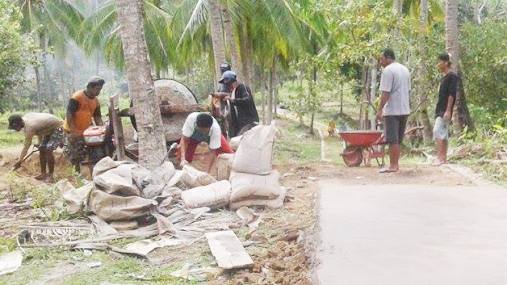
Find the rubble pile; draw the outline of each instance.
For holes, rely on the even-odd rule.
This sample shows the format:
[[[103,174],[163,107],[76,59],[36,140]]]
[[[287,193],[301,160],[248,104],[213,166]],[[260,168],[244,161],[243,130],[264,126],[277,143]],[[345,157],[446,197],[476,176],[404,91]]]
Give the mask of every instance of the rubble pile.
[[[206,239],[219,267],[223,269],[240,268],[250,268],[255,264],[243,247],[242,243],[231,229],[248,227],[248,236],[252,236],[261,221],[261,215],[247,207],[256,206],[271,208],[279,208],[283,206],[286,190],[279,184],[280,174],[272,168],[273,145],[276,132],[275,126],[256,126],[237,140],[237,154],[221,154],[216,160],[211,173],[203,172],[190,165],[186,165],[179,171],[171,162],[165,161],[158,167],[151,171],[132,161],[115,161],[108,157],[99,161],[93,169],[92,180],[77,189],[65,181],[60,181],[57,186],[61,193],[70,214],[80,214],[89,218],[88,228],[82,224],[43,224],[25,228],[23,235],[18,237],[18,241],[21,246],[68,246],[74,249],[85,250],[110,250],[119,253],[145,257],[152,251],[161,247],[188,246],[201,239]],[[143,239],[120,248],[110,245],[109,240],[132,237]],[[63,230],[66,234],[54,234]],[[80,232],[77,236],[72,232]]]

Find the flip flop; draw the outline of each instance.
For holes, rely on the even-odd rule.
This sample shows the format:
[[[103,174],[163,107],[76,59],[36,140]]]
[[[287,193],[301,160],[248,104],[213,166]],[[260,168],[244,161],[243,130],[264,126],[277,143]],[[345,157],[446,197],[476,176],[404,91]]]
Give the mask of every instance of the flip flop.
[[[399,170],[394,170],[387,168],[383,168],[379,170],[379,173],[393,173],[398,171]]]

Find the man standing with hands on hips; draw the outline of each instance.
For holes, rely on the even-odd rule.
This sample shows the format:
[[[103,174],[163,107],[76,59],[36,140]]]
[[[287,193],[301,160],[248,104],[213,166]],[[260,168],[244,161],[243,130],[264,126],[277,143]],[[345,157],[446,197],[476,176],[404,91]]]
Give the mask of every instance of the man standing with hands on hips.
[[[377,121],[384,121],[385,137],[386,143],[389,145],[390,166],[380,169],[380,173],[385,173],[396,172],[399,170],[400,146],[404,136],[407,120],[410,110],[409,100],[411,85],[409,70],[403,65],[397,62],[393,49],[384,49],[380,57],[379,62],[383,68],[380,85],[380,91],[382,92],[380,104],[377,113]]]

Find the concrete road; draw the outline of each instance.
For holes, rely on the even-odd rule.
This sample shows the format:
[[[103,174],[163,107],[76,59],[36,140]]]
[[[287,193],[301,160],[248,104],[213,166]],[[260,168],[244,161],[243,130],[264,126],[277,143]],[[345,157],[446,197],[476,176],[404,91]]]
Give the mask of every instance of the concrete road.
[[[317,255],[320,262],[316,272],[320,284],[331,285],[384,285],[466,285],[507,284],[507,190],[502,188],[469,186],[465,187],[440,187],[420,185],[343,185],[337,180],[320,181],[320,234],[321,244]]]

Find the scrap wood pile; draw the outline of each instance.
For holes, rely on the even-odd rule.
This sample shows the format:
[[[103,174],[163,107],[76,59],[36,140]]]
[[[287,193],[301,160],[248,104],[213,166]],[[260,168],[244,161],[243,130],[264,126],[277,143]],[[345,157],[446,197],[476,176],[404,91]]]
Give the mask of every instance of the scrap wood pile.
[[[156,170],[150,171],[135,163],[124,161],[115,161],[107,157],[98,162],[92,173],[93,181],[79,188],[75,188],[66,181],[58,182],[69,213],[73,214],[82,213],[87,215],[92,224],[71,224],[33,225],[25,227],[18,237],[18,242],[21,247],[39,246],[69,246],[76,249],[86,249],[107,250],[144,257],[155,248],[169,246],[187,246],[205,237],[219,267],[225,269],[239,268],[252,266],[253,262],[240,241],[231,229],[247,225],[252,233],[261,221],[259,214],[247,207],[258,206],[270,208],[283,207],[286,191],[279,183],[280,174],[272,168],[273,145],[276,133],[275,126],[270,126],[258,126],[245,133],[240,141],[235,154],[224,154],[218,157],[213,175],[200,171],[189,165],[184,166],[182,170],[177,170],[171,162],[165,161]],[[118,248],[107,243],[114,239],[128,237],[148,238],[160,235],[157,240],[146,239]]]

